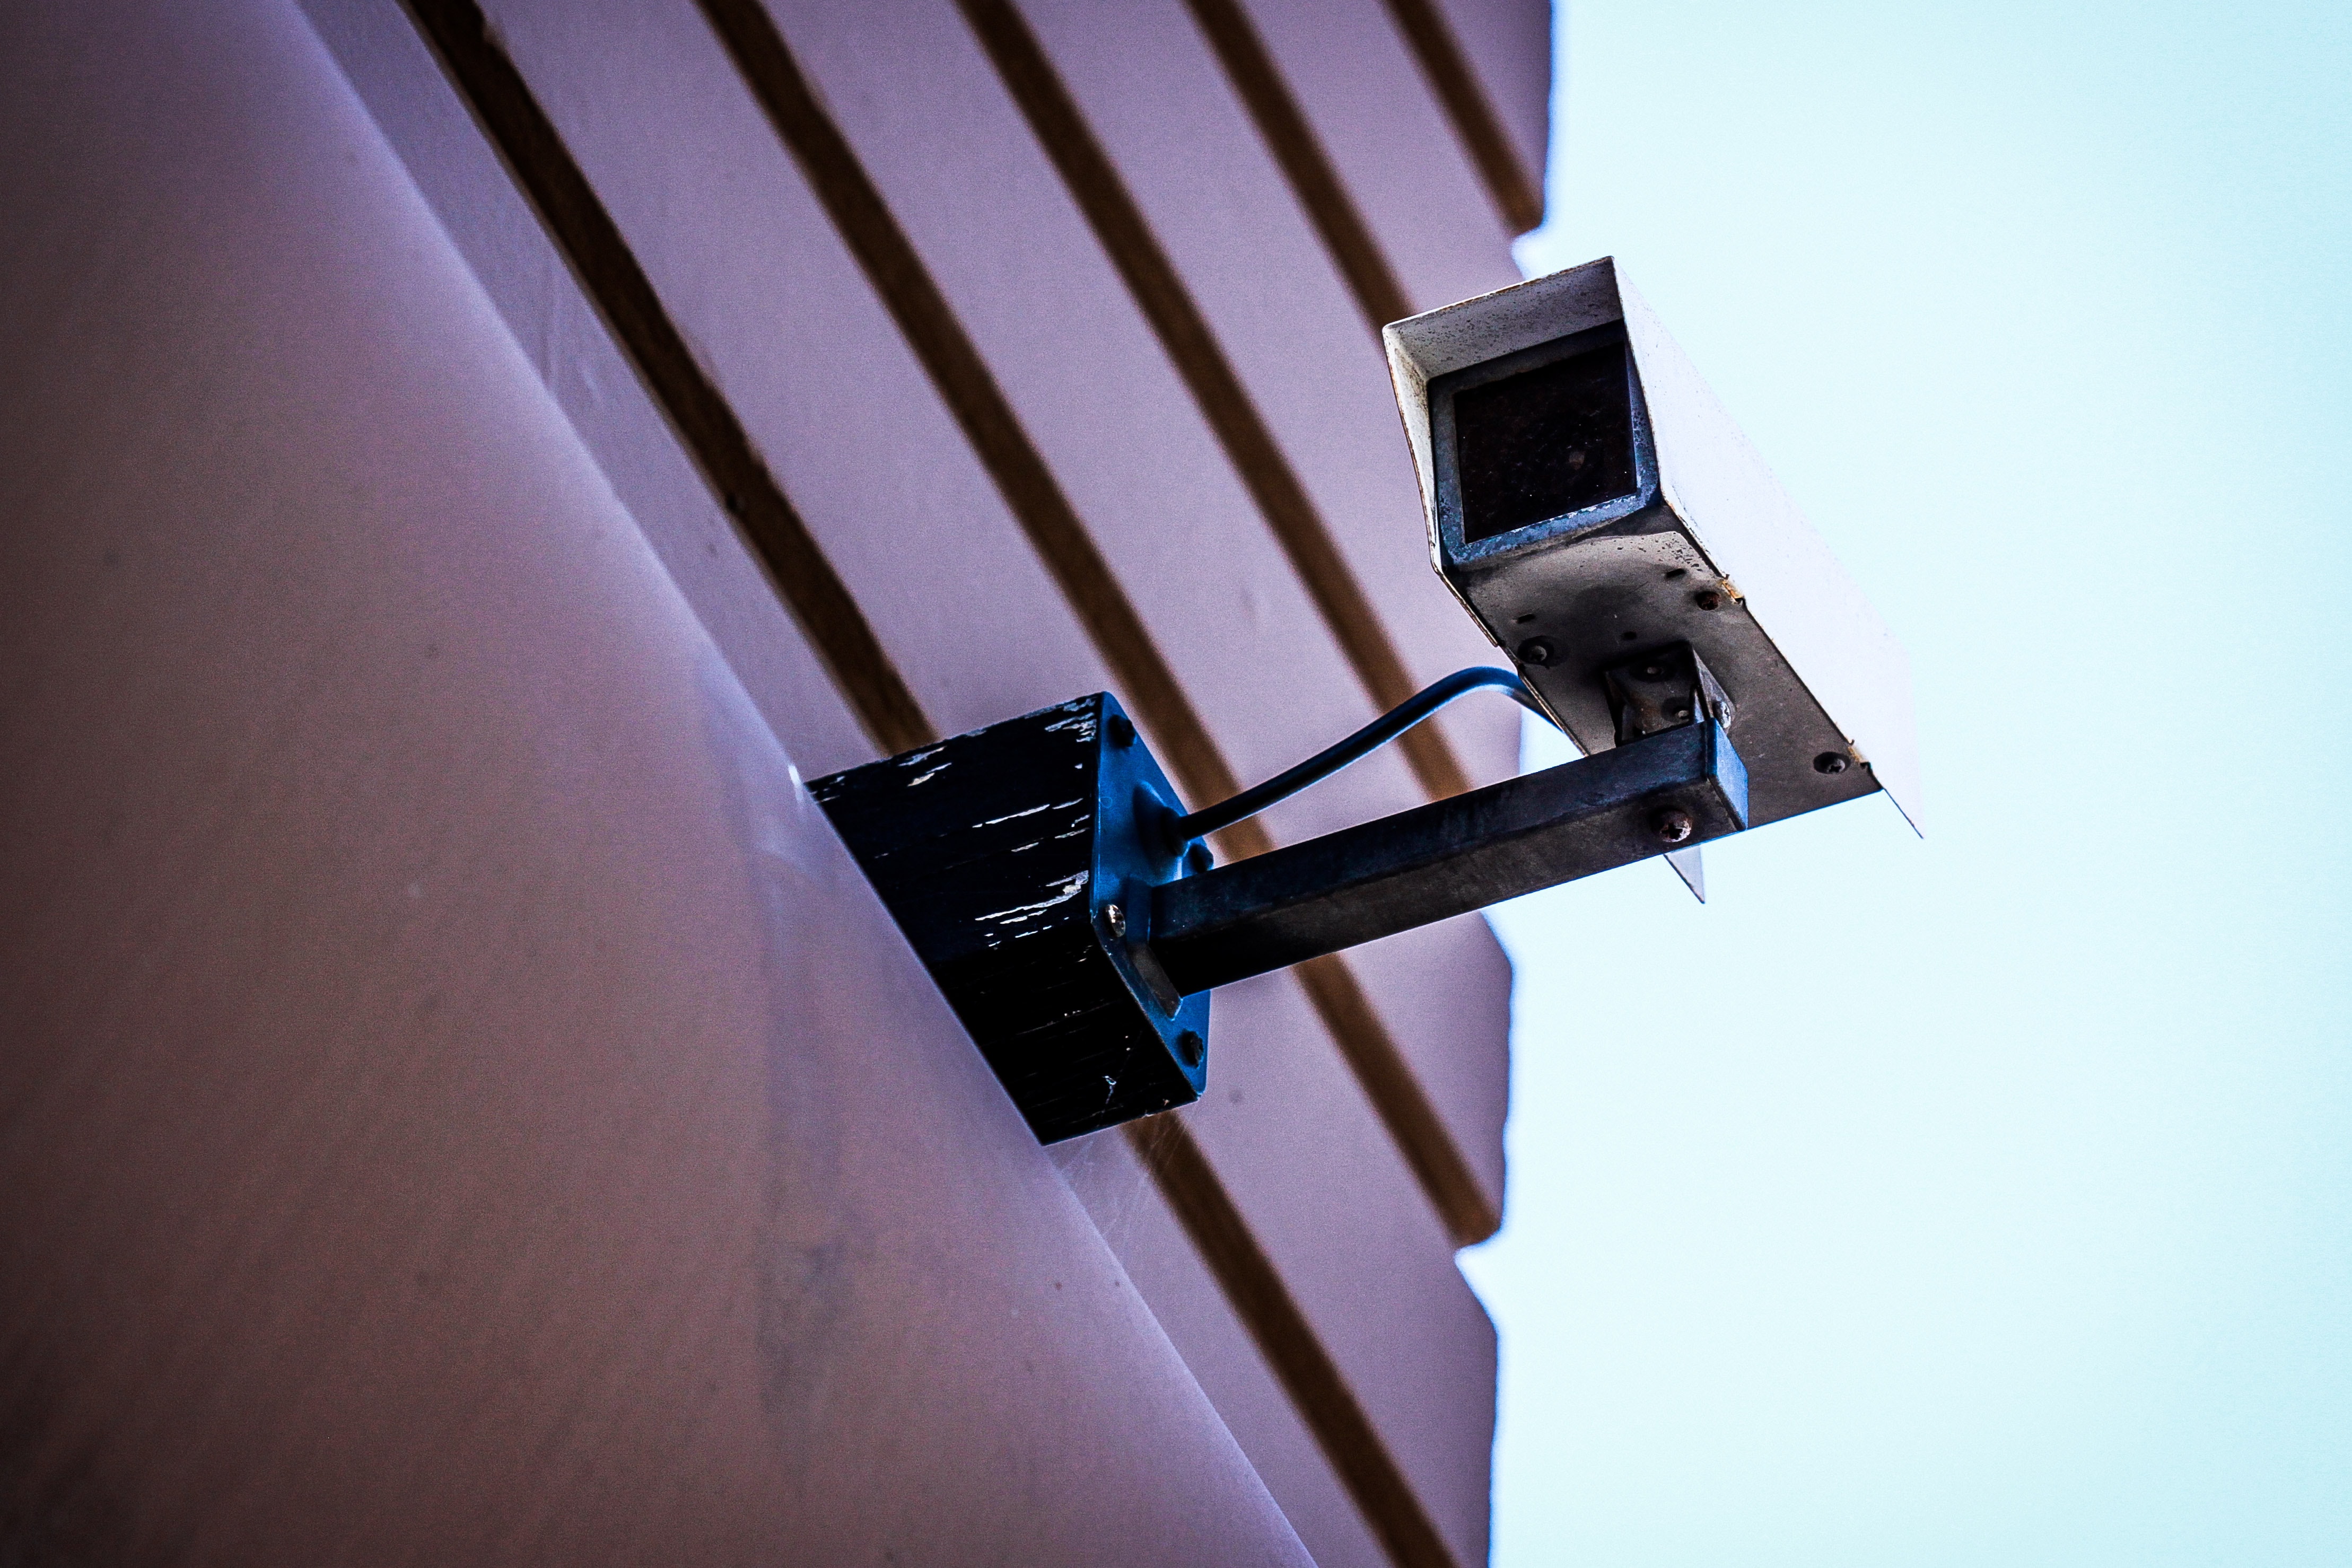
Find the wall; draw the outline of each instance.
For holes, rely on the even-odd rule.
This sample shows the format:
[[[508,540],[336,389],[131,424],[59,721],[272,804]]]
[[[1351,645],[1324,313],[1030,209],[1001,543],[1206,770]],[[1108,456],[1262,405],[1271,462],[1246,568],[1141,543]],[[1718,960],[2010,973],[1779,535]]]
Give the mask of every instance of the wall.
[[[1494,1341],[1450,1254],[1498,1221],[1507,970],[1480,921],[1456,922],[1219,997],[1211,1095],[1177,1117],[1039,1151],[797,786],[796,779],[1104,685],[1119,690],[1195,800],[1278,767],[1480,649],[1430,577],[1367,318],[1366,253],[1405,291],[1508,278],[1500,210],[1460,141],[1359,192],[1277,26],[1222,8],[499,5],[488,29],[450,5],[226,4],[203,14],[125,4],[7,23],[5,549],[5,1066],[0,1066],[0,1520],[25,1560],[504,1560],[793,1554],[810,1561],[1482,1561]],[[1220,845],[1244,853],[1508,771],[1511,716],[1475,710]],[[1415,112],[1454,135],[1393,17],[1333,13],[1320,58],[1379,57]],[[1379,246],[1411,177],[1484,225],[1390,260]],[[1341,194],[1339,211],[1276,131],[1285,102]]]

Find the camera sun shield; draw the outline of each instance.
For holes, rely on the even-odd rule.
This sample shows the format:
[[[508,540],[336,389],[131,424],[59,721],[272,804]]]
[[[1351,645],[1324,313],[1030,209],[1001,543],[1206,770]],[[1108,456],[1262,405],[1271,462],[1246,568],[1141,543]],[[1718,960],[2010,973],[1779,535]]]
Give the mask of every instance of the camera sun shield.
[[[1884,789],[1915,829],[1922,821],[1907,663],[1902,649],[1643,302],[1606,258],[1390,325],[1382,335],[1421,484],[1436,570],[1587,754],[1618,744],[1609,677],[1629,661],[1688,645],[1737,708],[1736,739],[1749,769],[1750,822],[1760,824]]]

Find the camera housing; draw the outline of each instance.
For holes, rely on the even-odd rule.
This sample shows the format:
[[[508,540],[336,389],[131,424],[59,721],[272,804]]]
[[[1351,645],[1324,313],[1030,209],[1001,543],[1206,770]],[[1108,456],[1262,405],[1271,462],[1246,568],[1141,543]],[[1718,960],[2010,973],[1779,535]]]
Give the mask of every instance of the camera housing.
[[[1489,637],[1512,658],[1545,706],[1588,755],[1627,739],[1628,670],[1673,669],[1705,708],[1721,703],[1748,771],[1750,824],[1770,821],[1883,789],[1916,829],[1922,823],[1908,666],[1903,650],[1645,304],[1606,258],[1389,325],[1382,335],[1422,487],[1435,568]]]

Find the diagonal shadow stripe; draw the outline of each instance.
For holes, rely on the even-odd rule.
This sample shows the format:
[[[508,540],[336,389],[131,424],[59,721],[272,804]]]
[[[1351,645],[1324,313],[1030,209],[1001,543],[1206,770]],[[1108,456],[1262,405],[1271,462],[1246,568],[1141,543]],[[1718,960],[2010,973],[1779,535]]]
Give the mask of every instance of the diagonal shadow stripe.
[[[887,754],[913,748],[934,737],[934,727],[724,398],[694,357],[617,228],[472,0],[408,0],[412,13],[457,86],[686,448],[730,514],[874,742]]]
[[[1383,326],[1414,313],[1404,290],[1259,36],[1236,0],[1188,0],[1189,7],[1243,103],[1376,335]]]
[[[1236,1311],[1318,1440],[1326,1457],[1398,1568],[1456,1568],[1452,1555],[1356,1398],[1225,1192],[1180,1116],[1171,1114],[1126,1124],[1130,1145],[1155,1179],[1195,1247],[1219,1279]]]
[[[820,102],[767,12],[754,0],[702,0],[704,13],[974,450],[1135,707],[1143,713],[1189,797],[1220,800],[1241,787],[1147,629],[985,363],[845,139]],[[1237,841],[1236,850],[1254,853],[1266,841],[1262,833]]]
[[[1162,345],[1376,707],[1386,709],[1404,702],[1417,688],[1370,601],[1142,212],[1012,0],[961,0],[964,14],[1025,118]],[[1426,792],[1440,799],[1466,790],[1471,783],[1436,726],[1423,726],[1398,741]]]
[[[1522,234],[1541,225],[1544,215],[1543,194],[1524,167],[1435,0],[1385,0],[1390,15],[1412,52],[1511,233]]]

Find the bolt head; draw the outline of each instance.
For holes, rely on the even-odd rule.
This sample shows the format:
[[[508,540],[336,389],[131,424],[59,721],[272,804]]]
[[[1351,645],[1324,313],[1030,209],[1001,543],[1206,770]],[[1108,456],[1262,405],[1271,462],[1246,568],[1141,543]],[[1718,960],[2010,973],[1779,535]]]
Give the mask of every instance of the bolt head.
[[[1177,1034],[1174,1043],[1177,1054],[1187,1069],[1197,1068],[1204,1058],[1205,1045],[1202,1036],[1194,1030],[1187,1030]]]
[[[1696,830],[1695,821],[1687,812],[1679,809],[1669,808],[1659,811],[1653,816],[1651,823],[1653,831],[1660,841],[1672,845],[1684,843],[1692,838]]]
[[[1122,937],[1126,935],[1128,925],[1127,915],[1121,905],[1115,903],[1105,905],[1102,912],[1103,924],[1113,937]]]
[[[1111,744],[1117,748],[1124,748],[1133,745],[1137,737],[1137,733],[1132,723],[1126,716],[1115,713],[1109,716],[1106,730]]]
[[[1851,760],[1843,754],[1836,752],[1822,752],[1813,759],[1813,767],[1816,771],[1826,776],[1833,776],[1841,774],[1847,770]]]
[[[1535,637],[1522,643],[1517,653],[1521,663],[1540,667],[1549,665],[1556,655],[1554,645],[1548,640]]]

